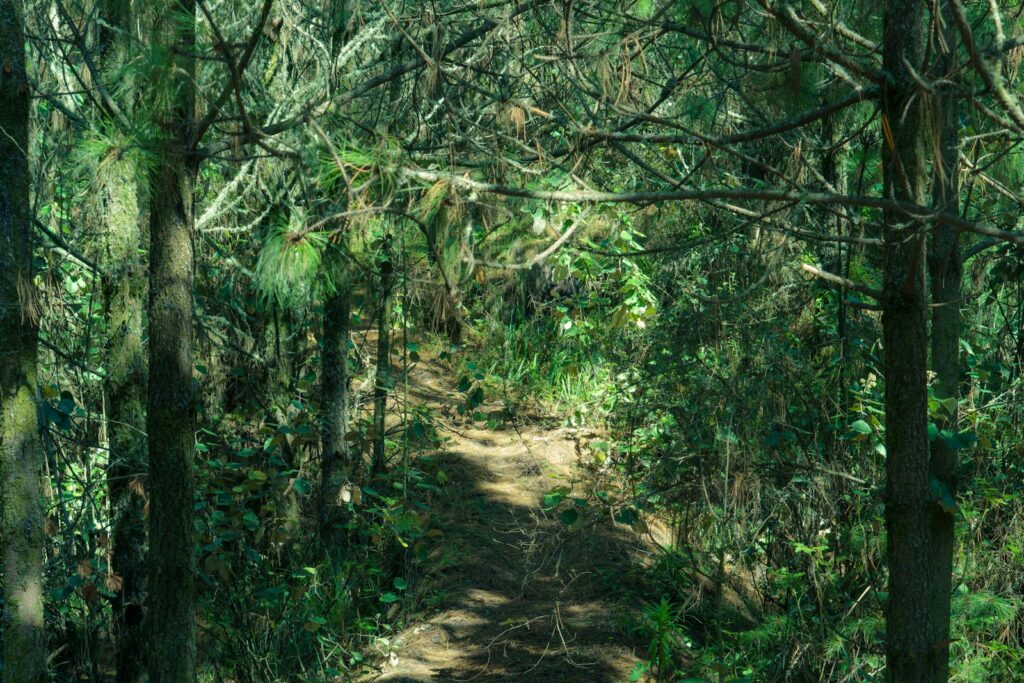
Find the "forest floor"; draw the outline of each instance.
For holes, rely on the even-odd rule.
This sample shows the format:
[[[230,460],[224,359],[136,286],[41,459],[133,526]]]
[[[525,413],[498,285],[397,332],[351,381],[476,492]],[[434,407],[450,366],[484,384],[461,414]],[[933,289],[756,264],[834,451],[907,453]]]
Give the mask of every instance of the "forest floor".
[[[417,683],[429,681],[512,681],[614,683],[627,682],[643,646],[628,634],[642,588],[637,583],[646,547],[631,530],[593,512],[568,527],[559,520],[558,512],[543,508],[543,494],[557,487],[577,485],[578,491],[587,476],[579,464],[578,434],[573,430],[536,422],[528,426],[506,419],[498,429],[490,429],[454,414],[461,396],[452,389],[451,374],[440,362],[424,362],[411,372],[410,389],[412,399],[428,403],[443,416],[445,445],[442,468],[448,476],[445,496],[433,506],[445,538],[425,565],[416,590],[425,613],[411,617],[394,641],[392,658],[379,681],[390,683]]]

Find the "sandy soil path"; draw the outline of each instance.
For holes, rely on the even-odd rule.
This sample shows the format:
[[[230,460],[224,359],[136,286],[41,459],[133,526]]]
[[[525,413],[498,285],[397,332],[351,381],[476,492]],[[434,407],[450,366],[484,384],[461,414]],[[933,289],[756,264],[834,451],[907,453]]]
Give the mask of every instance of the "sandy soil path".
[[[445,538],[428,562],[422,583],[430,610],[397,636],[395,649],[396,665],[387,667],[379,681],[386,683],[440,681],[560,681],[586,683],[627,682],[640,650],[628,634],[628,617],[636,602],[627,595],[636,572],[639,542],[628,528],[612,524],[606,516],[586,512],[569,528],[541,504],[544,493],[579,479],[576,444],[572,430],[511,425],[494,431],[455,418],[449,418],[443,468],[449,476],[446,498],[437,505]],[[416,393],[449,414],[453,396],[443,372],[436,366],[419,371]]]

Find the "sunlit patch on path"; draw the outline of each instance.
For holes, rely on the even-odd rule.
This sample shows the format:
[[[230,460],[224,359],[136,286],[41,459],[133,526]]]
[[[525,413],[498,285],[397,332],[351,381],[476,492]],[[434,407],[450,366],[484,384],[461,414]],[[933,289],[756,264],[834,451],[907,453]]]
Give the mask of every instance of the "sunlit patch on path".
[[[576,473],[574,443],[568,430],[527,427],[490,430],[471,425],[450,425],[444,466],[449,475],[448,496],[440,513],[445,537],[442,549],[426,569],[427,602],[435,605],[397,636],[394,654],[380,681],[389,683],[439,681],[561,681],[585,683],[616,683],[629,680],[639,652],[626,630],[629,602],[615,590],[616,580],[627,583],[639,543],[629,531],[598,518],[569,528],[541,506],[544,492],[572,481]],[[425,368],[422,383],[444,397],[439,378]]]

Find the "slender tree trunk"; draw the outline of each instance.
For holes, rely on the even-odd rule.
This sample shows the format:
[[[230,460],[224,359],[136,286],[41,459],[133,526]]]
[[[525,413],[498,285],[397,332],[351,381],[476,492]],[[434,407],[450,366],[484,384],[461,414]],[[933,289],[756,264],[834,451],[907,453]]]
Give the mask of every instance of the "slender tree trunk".
[[[0,203],[0,515],[0,543],[2,547],[5,586],[4,607],[3,680],[7,683],[42,683],[46,678],[43,599],[43,514],[39,487],[42,453],[37,413],[37,366],[38,320],[33,279],[28,153],[29,143],[29,86],[26,70],[22,3],[17,0],[0,0]]]
[[[195,0],[173,0],[164,7],[155,35],[173,50],[163,86],[173,88],[175,100],[159,119],[165,137],[150,177],[150,256],[148,426],[150,513],[148,597],[147,627],[150,683],[191,683],[195,681],[195,591],[193,514],[194,402],[192,385],[193,355],[193,195],[197,166],[190,153],[195,100],[194,77]]]
[[[143,310],[146,288],[145,272],[139,253],[142,242],[141,217],[138,203],[137,168],[131,156],[122,153],[105,158],[97,168],[94,179],[104,230],[102,287],[106,333],[104,389],[110,418],[107,425],[109,447],[108,498],[113,529],[111,567],[120,584],[112,604],[118,683],[135,683],[144,680],[145,666],[138,653],[144,650],[143,633],[143,598],[145,590],[145,522],[143,516],[143,484],[147,461],[145,400],[146,366],[143,345]],[[99,51],[104,67],[111,69],[127,56],[125,33],[131,29],[127,4],[114,0],[105,0],[102,9],[104,24],[100,31]]]
[[[349,451],[346,435],[348,430],[349,393],[347,364],[350,321],[350,297],[347,283],[339,291],[328,297],[324,304],[323,325],[322,374],[322,406],[323,412],[322,459],[313,492],[312,501],[316,507],[315,518],[321,540],[327,542],[331,535],[332,518],[329,513],[334,502],[332,480],[336,472],[348,463]]]
[[[929,268],[933,308],[931,338],[932,367],[936,375],[934,393],[942,401],[950,401],[937,420],[939,430],[957,430],[960,371],[959,355],[960,335],[960,296],[962,272],[958,230],[947,224],[938,223],[932,226]],[[947,680],[949,676],[950,617],[953,564],[955,548],[955,515],[949,507],[933,502],[931,509],[930,550],[931,587],[933,591],[930,640],[936,652],[936,680]],[[939,109],[937,125],[941,131],[940,158],[935,161],[933,204],[939,212],[959,215],[959,141],[957,101],[955,96],[944,95],[938,98]],[[947,78],[956,67],[955,57],[959,36],[948,0],[939,3],[944,35],[932,41],[940,51],[934,74],[936,78]],[[951,500],[957,493],[957,453],[940,437],[931,443],[930,478],[945,487]]]
[[[898,683],[945,681],[944,651],[933,640],[936,598],[929,545],[933,506],[930,488],[926,367],[927,361],[926,304],[924,278],[924,226],[902,212],[887,211],[884,218],[884,274],[883,319],[887,469],[886,527],[889,576],[886,654],[889,680]],[[885,196],[896,200],[922,203],[924,196],[926,161],[921,94],[911,72],[923,73],[926,4],[915,0],[887,0],[883,28],[883,64],[888,78],[883,91],[883,167]]]
[[[377,357],[374,393],[374,445],[373,472],[378,473],[385,471],[385,455],[386,437],[385,430],[386,404],[391,381],[390,360],[391,293],[393,286],[393,255],[390,236],[386,236],[383,241],[383,255],[380,264],[380,299],[379,303]]]
[[[293,326],[288,311],[282,310],[275,306],[268,314],[265,343],[266,383],[266,392],[267,402],[272,406],[288,403],[293,370],[290,340]]]
[[[848,324],[846,299],[847,289],[840,284],[837,288],[836,309],[836,321],[838,352],[837,375],[837,412],[845,420],[849,410],[849,389],[847,385]],[[823,136],[830,149],[823,160],[823,176],[834,187],[836,192],[842,194],[846,192],[846,173],[842,170],[847,147],[838,143],[835,116],[828,116],[823,122]],[[836,250],[833,271],[845,277],[844,266],[844,255],[848,262],[849,251],[844,251],[844,245],[840,242],[835,245]],[[831,220],[834,233],[838,237],[842,236],[846,221],[842,215],[837,213]],[[831,435],[831,453],[834,458],[841,441],[841,434],[837,431]]]

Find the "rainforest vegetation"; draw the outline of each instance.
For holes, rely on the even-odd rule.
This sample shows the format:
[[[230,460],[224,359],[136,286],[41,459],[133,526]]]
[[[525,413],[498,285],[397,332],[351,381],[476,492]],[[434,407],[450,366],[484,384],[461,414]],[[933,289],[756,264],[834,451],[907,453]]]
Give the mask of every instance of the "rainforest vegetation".
[[[1024,3],[995,0],[0,0],[0,682],[220,683],[438,681],[967,683],[1024,680],[1024,77]]]

